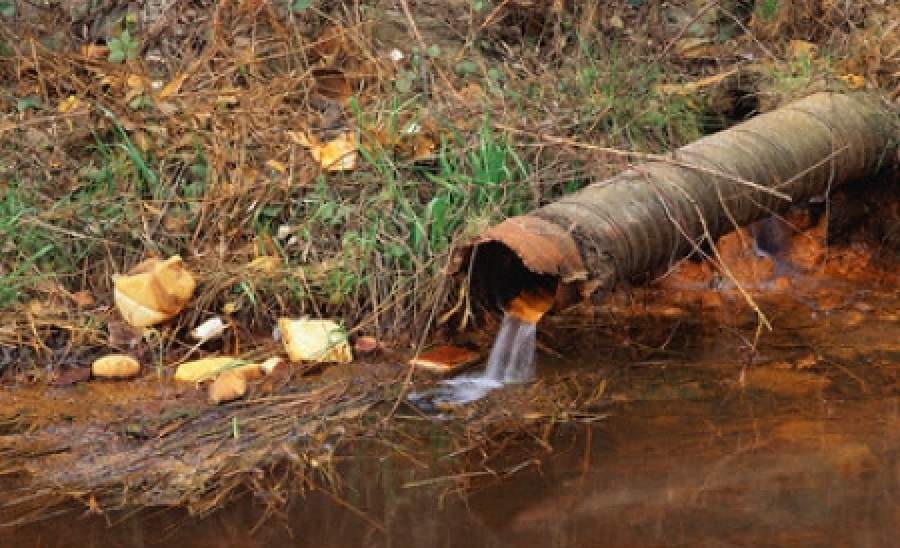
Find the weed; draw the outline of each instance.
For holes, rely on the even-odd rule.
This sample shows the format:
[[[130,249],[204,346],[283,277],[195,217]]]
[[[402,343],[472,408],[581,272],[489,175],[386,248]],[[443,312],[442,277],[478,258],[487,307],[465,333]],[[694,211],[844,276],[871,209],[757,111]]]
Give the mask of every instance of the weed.
[[[755,11],[763,19],[771,21],[777,16],[779,5],[779,0],[762,0],[758,2],[757,1]]]
[[[626,53],[615,39],[597,46],[607,48],[605,54],[599,54],[579,36],[580,58],[585,60],[586,65],[578,68],[575,74],[573,87],[579,91],[576,103],[589,106],[588,114],[591,126],[600,131],[603,138],[616,144],[627,143],[628,148],[639,150],[662,150],[688,142],[700,136],[702,126],[701,111],[686,98],[678,95],[658,95],[655,90],[665,77],[660,68],[635,62],[634,58]]]
[[[126,29],[121,32],[119,36],[108,40],[107,45],[109,49],[108,59],[110,62],[117,63],[136,59],[139,51],[139,42],[132,37],[130,31]]]
[[[27,195],[16,182],[12,184],[0,201],[0,237],[4,242],[2,250],[3,257],[12,258],[0,264],[0,307],[8,306],[23,299],[26,295],[25,291],[42,279],[58,273],[58,266],[50,264],[48,269],[41,268],[43,259],[52,257],[56,249],[53,236],[49,231],[29,226],[28,220],[35,216],[37,208],[26,199]]]

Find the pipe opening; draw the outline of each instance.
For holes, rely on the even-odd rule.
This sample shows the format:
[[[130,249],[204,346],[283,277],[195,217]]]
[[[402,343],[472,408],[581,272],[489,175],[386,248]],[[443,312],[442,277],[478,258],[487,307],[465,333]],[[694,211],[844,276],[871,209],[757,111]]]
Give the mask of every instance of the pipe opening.
[[[495,241],[489,241],[474,246],[469,283],[470,294],[476,304],[493,312],[505,312],[527,322],[536,323],[554,304],[559,285],[559,278],[553,275],[536,273],[528,269],[520,257],[505,244]]]

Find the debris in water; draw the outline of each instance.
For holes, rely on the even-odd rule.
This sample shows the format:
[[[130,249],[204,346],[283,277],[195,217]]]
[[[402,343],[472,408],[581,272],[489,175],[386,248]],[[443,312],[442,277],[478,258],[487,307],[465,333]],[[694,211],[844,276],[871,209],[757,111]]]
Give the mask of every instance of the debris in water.
[[[330,320],[297,319],[281,318],[278,322],[278,328],[291,362],[307,361],[348,363],[353,360],[352,353],[346,331],[338,324]]]
[[[231,370],[237,371],[246,378],[257,378],[261,374],[259,364],[247,363],[239,358],[227,356],[212,356],[183,363],[177,367],[174,377],[176,381],[185,382],[200,382],[212,379],[221,373]]]
[[[94,361],[91,368],[93,376],[99,378],[128,378],[136,376],[140,373],[141,366],[137,360],[130,356],[122,354],[115,354],[102,357]]]
[[[219,404],[229,402],[243,397],[247,391],[247,383],[245,377],[235,370],[231,370],[220,374],[210,386],[209,391],[209,399],[212,404]]]
[[[529,292],[524,291],[510,301],[494,343],[484,373],[462,376],[443,381],[435,388],[426,392],[409,394],[409,400],[418,407],[426,411],[439,410],[471,402],[480,399],[493,390],[501,388],[507,384],[524,383],[533,379],[535,372],[534,363],[536,340],[537,322],[552,306],[554,296],[548,292],[538,290]]]
[[[221,317],[216,316],[205,321],[200,325],[193,329],[190,334],[196,340],[202,341],[204,342],[221,336],[226,330],[228,326]]]
[[[114,298],[116,305],[124,320],[133,327],[142,328],[163,322],[178,314],[192,297],[196,284],[193,276],[184,265],[180,256],[176,255],[164,261],[156,258],[146,259],[124,275],[114,277]]]
[[[448,374],[457,372],[466,366],[471,364],[480,357],[478,353],[467,349],[446,345],[432,348],[411,359],[408,363],[415,366],[419,369],[423,369],[434,373],[443,374]]]
[[[91,367],[77,367],[59,373],[58,375],[48,382],[48,385],[57,387],[70,386],[83,382],[89,381],[91,377]]]

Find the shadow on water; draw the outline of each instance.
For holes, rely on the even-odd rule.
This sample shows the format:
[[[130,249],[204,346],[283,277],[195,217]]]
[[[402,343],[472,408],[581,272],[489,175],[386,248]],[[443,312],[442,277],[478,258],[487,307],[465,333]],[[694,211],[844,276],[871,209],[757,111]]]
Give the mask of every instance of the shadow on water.
[[[465,482],[442,476],[440,462],[456,449],[435,439],[429,455],[415,455],[422,467],[369,446],[354,446],[338,460],[343,502],[318,491],[292,495],[283,515],[267,519],[261,494],[250,495],[206,519],[189,518],[172,509],[125,519],[110,529],[102,516],[74,517],[0,532],[0,545],[62,547],[179,545],[196,547],[499,546],[524,547],[653,546],[893,546],[900,531],[900,306],[892,293],[857,293],[827,314],[794,301],[764,303],[777,330],[763,337],[754,354],[745,345],[752,332],[741,313],[728,318],[688,306],[648,308],[621,321],[549,319],[542,344],[565,350],[566,359],[539,351],[538,378],[607,370],[612,416],[596,423],[566,422],[547,428],[540,452],[510,442],[503,459],[525,464],[506,477],[483,474]],[[411,428],[410,435],[429,436],[428,425]]]

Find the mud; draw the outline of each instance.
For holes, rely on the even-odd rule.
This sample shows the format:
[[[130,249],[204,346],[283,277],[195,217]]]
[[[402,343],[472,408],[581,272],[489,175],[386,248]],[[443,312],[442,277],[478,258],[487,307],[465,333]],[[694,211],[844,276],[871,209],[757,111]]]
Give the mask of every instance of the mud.
[[[601,539],[606,546],[770,545],[827,546],[889,545],[896,534],[900,444],[893,440],[900,416],[900,310],[894,275],[858,259],[848,280],[815,273],[792,273],[790,292],[761,286],[753,291],[754,300],[773,326],[772,332],[760,333],[756,312],[731,288],[673,287],[640,289],[542,320],[537,347],[537,380],[529,386],[495,391],[481,402],[427,417],[406,406],[398,409],[390,432],[339,441],[328,467],[319,472],[335,481],[334,490],[289,491],[265,481],[210,517],[191,516],[177,509],[131,513],[91,506],[89,492],[73,498],[62,518],[0,530],[0,541],[47,546],[128,546],[175,542],[193,546],[341,546],[352,545],[589,546]],[[162,425],[189,411],[193,396],[149,377],[134,383],[94,382],[59,388],[7,386],[2,425],[5,441],[31,439],[34,451],[21,470],[5,469],[4,484],[21,483],[23,473],[38,476],[70,461],[65,456],[79,435],[105,439],[111,448],[160,433],[146,420],[142,430],[129,424],[130,412],[153,408]],[[558,397],[562,385],[571,404],[552,417],[534,411],[536,399]],[[527,425],[514,435],[494,421],[475,420],[487,407]],[[413,388],[428,387],[427,380],[415,379]],[[845,256],[849,251],[832,249],[833,256]],[[268,503],[280,499],[277,513]],[[472,443],[487,436],[489,444]]]

